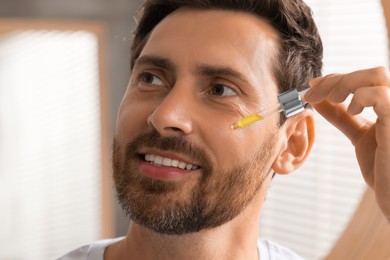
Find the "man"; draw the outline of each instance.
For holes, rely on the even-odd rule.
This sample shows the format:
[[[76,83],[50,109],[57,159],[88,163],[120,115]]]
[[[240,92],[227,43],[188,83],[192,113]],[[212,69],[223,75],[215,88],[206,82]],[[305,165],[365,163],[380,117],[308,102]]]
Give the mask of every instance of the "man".
[[[298,168],[308,156],[314,140],[313,113],[309,108],[287,120],[280,113],[245,128],[233,130],[230,126],[240,119],[277,103],[277,95],[289,89],[305,89],[309,84],[312,88],[304,98],[331,123],[341,130],[352,141],[365,180],[375,192],[378,204],[386,217],[390,221],[390,80],[389,72],[382,67],[343,75],[335,74],[321,78],[322,44],[308,7],[300,0],[147,0],[133,42],[131,63],[132,73],[129,85],[120,108],[113,148],[114,179],[119,201],[132,222],[127,237],[113,240],[100,241],[73,251],[60,259],[301,259],[295,253],[270,241],[258,240],[258,221],[267,190],[274,174],[287,174]],[[367,106],[373,106],[379,118],[374,124],[357,115]],[[351,92],[354,96],[348,109],[341,104]]]

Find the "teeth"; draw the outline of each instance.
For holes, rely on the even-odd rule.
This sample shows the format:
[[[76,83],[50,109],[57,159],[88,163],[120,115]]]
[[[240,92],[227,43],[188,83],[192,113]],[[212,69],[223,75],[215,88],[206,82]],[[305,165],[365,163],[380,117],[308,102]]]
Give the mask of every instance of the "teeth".
[[[163,158],[163,163],[161,163],[165,166],[171,166],[171,164],[172,160],[168,158]]]
[[[177,160],[172,160],[171,165],[174,167],[178,167],[179,163],[179,161]]]
[[[181,169],[192,170],[196,170],[200,167],[192,164],[187,164],[183,162],[177,160],[164,157],[158,155],[150,154],[146,154],[145,157],[145,161],[149,162],[155,165],[161,166],[176,167]]]
[[[163,161],[163,157],[159,156],[156,156],[154,160],[154,163],[157,164],[161,165]]]
[[[182,169],[185,169],[186,165],[187,164],[183,162],[179,162],[178,167]]]

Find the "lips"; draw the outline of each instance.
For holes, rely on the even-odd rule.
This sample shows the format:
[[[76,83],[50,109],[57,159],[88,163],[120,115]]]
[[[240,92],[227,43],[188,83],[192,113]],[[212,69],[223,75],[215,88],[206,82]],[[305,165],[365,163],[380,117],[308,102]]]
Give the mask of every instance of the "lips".
[[[190,170],[192,171],[197,170],[201,167],[200,166],[175,159],[174,158],[164,157],[156,154],[150,153],[144,155],[144,159],[145,161],[157,166],[161,166],[178,168],[184,170]]]

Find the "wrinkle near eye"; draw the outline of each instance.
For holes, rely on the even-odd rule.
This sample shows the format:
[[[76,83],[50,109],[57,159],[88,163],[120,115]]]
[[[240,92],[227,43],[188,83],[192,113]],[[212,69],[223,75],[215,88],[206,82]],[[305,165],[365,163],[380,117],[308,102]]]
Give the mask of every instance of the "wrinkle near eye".
[[[247,116],[252,115],[252,114],[257,112],[256,109],[252,109],[248,107],[248,106],[241,103],[234,103],[232,107],[232,111],[234,111],[237,116],[236,120],[240,120],[242,118]],[[257,106],[252,106],[255,107]],[[252,107],[251,105],[250,107]]]

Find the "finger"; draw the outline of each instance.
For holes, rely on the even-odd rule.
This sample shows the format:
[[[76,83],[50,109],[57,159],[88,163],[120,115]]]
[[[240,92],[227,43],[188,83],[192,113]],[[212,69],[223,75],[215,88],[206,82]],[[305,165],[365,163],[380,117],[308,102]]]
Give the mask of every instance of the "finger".
[[[349,107],[347,111],[353,115],[360,113],[365,107],[373,107],[374,111],[378,117],[376,123],[376,139],[381,141],[377,143],[378,147],[377,152],[379,154],[381,153],[386,154],[390,154],[390,88],[386,86],[379,86],[375,87],[368,87],[362,88],[356,91]],[[383,163],[387,163],[390,167],[390,162],[387,158]],[[389,169],[389,167],[385,169]]]
[[[326,100],[317,104],[313,104],[313,106],[317,112],[319,112],[323,117],[337,128],[353,143],[355,142],[357,136],[361,134],[363,128],[372,123],[370,121],[361,116],[356,116],[352,115],[347,111],[347,107],[342,103],[334,104],[327,100]]]
[[[340,103],[344,101],[350,93],[350,91],[347,85],[343,83],[348,74],[331,74],[324,77],[315,79],[310,82],[310,86],[313,88],[305,95],[305,100],[311,103],[318,103],[326,99],[336,103]],[[347,86],[342,88],[335,86]]]
[[[390,73],[386,68],[382,67],[375,68],[357,71],[347,74],[335,74],[329,75],[325,77],[313,79],[310,83],[312,89],[306,93],[305,98],[306,101],[312,103],[318,103],[326,99],[336,103],[343,102],[347,98],[349,94],[354,93],[358,89],[363,86],[390,86]]]
[[[373,107],[375,112],[381,120],[390,120],[390,87],[384,86],[377,86],[375,87],[365,87],[357,89],[354,95],[348,108],[348,112],[352,114],[352,115],[356,115],[362,112],[365,107]]]

